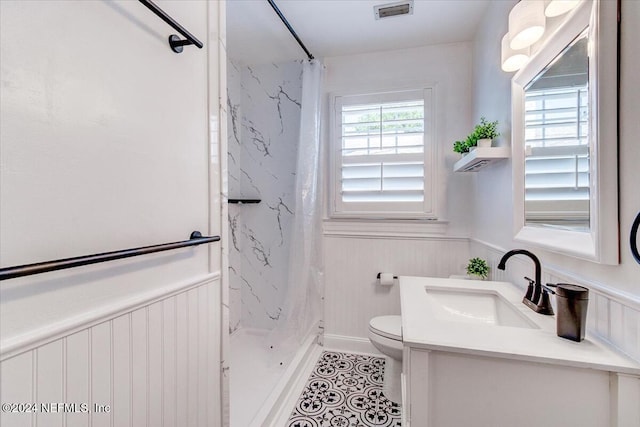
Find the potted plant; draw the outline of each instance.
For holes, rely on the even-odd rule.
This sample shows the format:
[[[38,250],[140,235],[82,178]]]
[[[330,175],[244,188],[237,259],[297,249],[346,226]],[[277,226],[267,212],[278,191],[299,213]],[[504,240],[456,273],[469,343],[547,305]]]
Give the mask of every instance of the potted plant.
[[[475,148],[477,143],[477,140],[473,134],[470,134],[465,140],[459,141],[455,141],[453,145],[453,151],[459,153],[463,156],[468,155],[469,151]]]
[[[487,263],[485,260],[476,257],[469,260],[466,271],[468,275],[472,276],[476,276],[482,280],[486,279],[488,276],[489,268]]]
[[[466,144],[466,141],[455,141],[453,145],[453,150],[454,152],[462,154],[463,156],[467,154],[469,152],[469,148]]]
[[[478,143],[478,139],[474,132],[473,132],[469,135],[468,135],[465,141],[468,150],[476,149],[475,148]]]
[[[497,130],[498,121],[488,122],[485,117],[481,117],[480,123],[474,127],[474,130],[469,134],[465,140],[461,141],[455,141],[453,147],[453,151],[465,155],[471,150],[475,149],[476,146],[483,147],[491,147],[492,144],[492,140],[500,135]]]
[[[497,130],[498,121],[488,122],[485,117],[481,117],[480,124],[476,125],[473,134],[477,139],[477,145],[480,147],[491,147],[492,141],[495,138],[500,135]]]

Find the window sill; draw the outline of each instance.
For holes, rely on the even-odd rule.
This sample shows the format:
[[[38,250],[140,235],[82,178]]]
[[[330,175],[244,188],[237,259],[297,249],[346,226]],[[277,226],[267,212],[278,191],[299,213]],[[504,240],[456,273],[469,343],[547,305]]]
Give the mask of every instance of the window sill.
[[[325,219],[323,222],[323,232],[325,236],[362,237],[388,237],[413,238],[444,237],[447,232],[449,222],[445,220],[411,220],[407,219],[403,220],[395,219]]]

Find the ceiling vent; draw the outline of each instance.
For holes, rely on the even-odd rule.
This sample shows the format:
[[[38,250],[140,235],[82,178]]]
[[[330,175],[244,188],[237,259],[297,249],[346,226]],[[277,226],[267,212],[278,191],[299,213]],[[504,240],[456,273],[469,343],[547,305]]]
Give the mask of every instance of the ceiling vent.
[[[375,19],[377,20],[396,16],[413,14],[413,0],[406,0],[406,1],[390,3],[387,4],[374,6]]]

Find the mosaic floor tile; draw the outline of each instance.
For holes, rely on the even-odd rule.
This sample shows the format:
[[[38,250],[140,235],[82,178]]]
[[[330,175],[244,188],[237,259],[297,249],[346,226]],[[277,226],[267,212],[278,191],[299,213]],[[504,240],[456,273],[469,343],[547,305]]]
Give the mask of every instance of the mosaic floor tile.
[[[384,371],[384,358],[371,356],[326,351],[322,354],[309,378],[288,422],[287,427],[369,427],[373,426],[394,427],[401,427],[401,406],[389,400],[382,394],[382,383]]]

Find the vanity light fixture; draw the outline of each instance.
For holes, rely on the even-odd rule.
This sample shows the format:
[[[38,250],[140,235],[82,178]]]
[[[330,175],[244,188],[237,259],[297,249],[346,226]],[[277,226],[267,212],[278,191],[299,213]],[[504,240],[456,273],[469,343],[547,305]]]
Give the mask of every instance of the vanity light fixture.
[[[530,46],[541,38],[545,30],[544,0],[522,0],[514,6],[509,15],[509,24],[510,48],[516,50],[522,49]]]
[[[508,72],[517,71],[529,61],[531,54],[531,45],[540,39],[544,33],[546,25],[546,17],[552,18],[567,13],[579,4],[581,0],[520,0],[513,8],[509,15],[509,32],[502,38],[501,47],[501,67],[503,71]]]
[[[545,7],[544,12],[546,17],[556,17],[568,12],[574,8],[578,4],[580,0],[545,0]]]
[[[501,46],[501,67],[503,71],[508,72],[517,71],[529,61],[530,57],[530,48],[526,47],[521,49],[515,50],[510,47],[510,42],[509,33],[506,33],[502,39]]]

